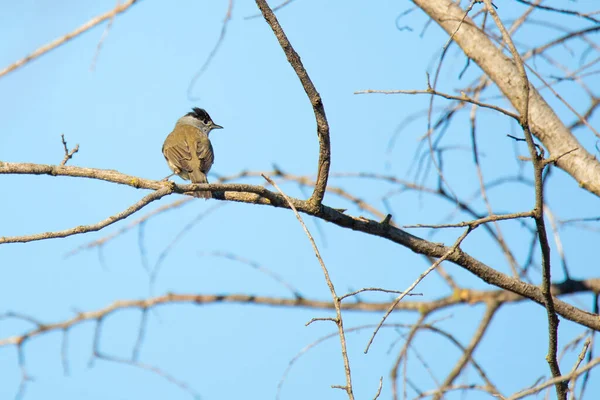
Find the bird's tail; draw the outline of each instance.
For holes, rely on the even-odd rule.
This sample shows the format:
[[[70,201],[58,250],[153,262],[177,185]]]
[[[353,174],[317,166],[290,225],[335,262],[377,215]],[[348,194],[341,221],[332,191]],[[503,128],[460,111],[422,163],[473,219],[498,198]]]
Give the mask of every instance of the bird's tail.
[[[194,184],[203,184],[208,183],[207,177],[204,173],[199,170],[195,170],[190,173],[191,182]],[[197,191],[193,192],[186,193],[198,198],[202,198],[207,199],[212,198],[211,192],[207,191]]]

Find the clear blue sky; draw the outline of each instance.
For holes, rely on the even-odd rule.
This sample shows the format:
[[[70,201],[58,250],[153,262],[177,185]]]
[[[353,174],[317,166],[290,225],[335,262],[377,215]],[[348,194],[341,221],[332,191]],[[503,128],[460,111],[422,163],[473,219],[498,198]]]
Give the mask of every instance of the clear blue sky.
[[[309,102],[268,25],[260,18],[244,20],[258,11],[253,1],[237,1],[224,43],[193,91],[195,102],[187,98],[188,84],[217,41],[228,1],[142,1],[115,19],[98,55],[94,70],[90,68],[106,25],[99,26],[0,80],[0,161],[57,164],[63,159],[60,135],[81,148],[69,165],[110,169],[150,179],[161,179],[170,173],[159,149],[177,119],[195,105],[208,109],[215,122],[226,128],[211,135],[216,157],[213,172],[220,175],[269,170],[273,164],[290,173],[308,175],[316,173],[317,143],[315,124]],[[426,85],[425,71],[429,71],[447,38],[436,25],[419,35],[427,18],[417,10],[397,22],[414,30],[399,31],[395,19],[412,5],[408,2],[382,2],[297,0],[278,13],[278,18],[322,96],[331,128],[333,172],[380,172],[411,180],[415,175],[413,158],[426,127],[423,118],[405,127],[388,154],[388,142],[405,117],[427,107],[427,97],[356,95],[352,92],[363,89],[423,89]],[[330,311],[283,309],[233,304],[202,306],[164,306],[151,313],[139,360],[159,367],[188,385],[204,399],[273,398],[281,375],[294,355],[306,345],[335,330],[329,322],[303,326],[311,318],[332,315]],[[164,259],[153,293],[250,294],[287,297],[290,292],[265,275],[233,261],[200,255],[212,251],[232,252],[276,271],[309,298],[330,299],[320,268],[305,236],[291,211],[226,203],[193,226]],[[142,269],[137,228],[97,250],[65,258],[66,252],[124,227],[131,218],[97,233],[35,243],[0,246],[0,313],[15,311],[52,323],[72,317],[76,311],[96,310],[118,300],[150,297],[147,273]],[[150,372],[100,360],[89,368],[94,326],[88,322],[69,331],[67,353],[70,375],[62,374],[60,331],[37,338],[25,345],[26,367],[36,381],[28,386],[25,399],[189,399],[189,394]],[[68,178],[0,176],[0,236],[29,234],[94,223],[122,210],[139,200],[146,192],[97,181]],[[423,258],[384,240],[307,219],[340,293],[369,286],[403,290],[428,266]],[[504,306],[475,356],[506,395],[550,373],[544,360],[547,339],[545,310],[537,305]],[[52,1],[0,2],[0,68],[115,6],[115,1]],[[345,394],[328,386],[345,382],[336,338],[305,354],[292,369],[282,390],[283,399],[344,398]],[[393,330],[381,331],[368,355],[362,353],[372,330],[348,334],[356,398],[373,398],[381,375],[385,380],[382,398],[390,398],[389,369],[401,344],[387,352],[399,333]],[[482,112],[480,138],[486,179],[517,172],[509,121]],[[143,232],[150,266],[188,222],[215,205],[216,201],[195,201],[148,221]],[[598,210],[598,199],[579,191],[571,178],[555,170],[547,199],[561,218],[587,216]],[[436,198],[407,194],[391,198],[394,219],[401,224],[442,222],[454,207]],[[112,314],[103,326],[100,349],[119,358],[131,355],[141,316],[137,310]],[[563,239],[573,277],[589,276],[589,260],[596,259],[598,233],[566,229]],[[446,342],[424,332],[415,347],[441,379],[460,354]],[[455,151],[446,160],[453,189],[465,196],[478,188],[469,151]],[[445,310],[440,326],[453,331],[466,345],[484,308],[478,307]],[[14,397],[21,377],[14,347],[0,348],[0,399]],[[533,193],[517,185],[490,194],[498,211],[524,211],[533,204]],[[504,258],[481,231],[465,243],[466,250],[503,272],[509,272]],[[362,180],[332,179],[334,183],[386,210],[379,199],[394,187]],[[475,66],[459,84],[455,79],[466,60],[452,47],[441,80],[441,88],[450,91],[476,77]],[[447,146],[469,146],[468,114],[462,115],[448,132]],[[448,295],[448,288],[433,274],[416,289],[428,300]],[[505,234],[522,261],[529,249],[517,224],[506,223]],[[434,386],[413,353],[408,376],[424,390]],[[346,313],[346,327],[377,323],[382,314]],[[27,322],[0,320],[0,340],[30,327]],[[454,265],[446,268],[466,286],[491,289]],[[541,27],[524,29],[530,41],[542,43],[550,31]],[[562,345],[582,330],[567,322],[560,324]],[[325,203],[361,214],[354,206],[329,194]],[[389,322],[411,323],[417,315],[397,312]],[[564,95],[580,108],[579,92],[563,85]],[[460,231],[448,231],[433,237],[450,245]],[[177,199],[172,195],[144,209],[140,215]],[[517,9],[502,2],[500,15],[514,16]],[[306,196],[294,185],[282,185],[289,195]],[[365,300],[382,301],[390,297],[379,294],[362,296]],[[578,296],[578,306],[590,306],[590,296]],[[574,118],[562,108],[558,111],[568,123]],[[588,390],[600,391],[597,379]],[[591,135],[582,133],[580,138],[587,144]],[[563,278],[556,263],[555,279]],[[562,367],[569,371],[572,357]],[[434,185],[433,175],[424,182]],[[477,381],[471,368],[467,375]]]

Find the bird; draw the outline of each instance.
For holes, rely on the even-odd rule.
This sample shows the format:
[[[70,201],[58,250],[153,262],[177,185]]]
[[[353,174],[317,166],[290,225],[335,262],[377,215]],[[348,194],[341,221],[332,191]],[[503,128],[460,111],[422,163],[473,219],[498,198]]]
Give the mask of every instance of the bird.
[[[193,107],[192,111],[179,118],[172,132],[166,137],[162,149],[163,154],[173,174],[165,179],[175,174],[185,180],[190,180],[194,184],[202,184],[209,183],[206,176],[214,162],[214,153],[208,134],[214,129],[222,129],[223,127],[214,123],[208,113],[203,108]],[[212,197],[211,192],[207,191],[185,193],[195,197],[208,199]]]

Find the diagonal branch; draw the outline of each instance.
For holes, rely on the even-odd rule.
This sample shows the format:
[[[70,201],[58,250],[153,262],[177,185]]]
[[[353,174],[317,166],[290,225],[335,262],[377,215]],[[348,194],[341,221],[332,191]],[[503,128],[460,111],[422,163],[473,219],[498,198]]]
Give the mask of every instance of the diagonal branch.
[[[500,302],[492,301],[487,304],[486,311],[480,322],[478,327],[469,344],[465,349],[461,357],[453,369],[449,374],[446,379],[440,387],[440,392],[434,396],[434,400],[440,400],[443,396],[443,392],[453,384],[470,360],[472,360],[473,354],[477,346],[481,343],[483,336],[489,327],[493,317],[500,306]]]
[[[449,35],[454,34],[453,39],[461,48],[467,57],[477,63],[480,68],[488,75],[517,110],[522,110],[524,101],[522,87],[517,65],[498,48],[493,43],[484,32],[477,27],[470,18],[466,18],[464,23],[460,24],[464,14],[463,10],[450,0],[414,0],[415,4],[419,7],[443,28]],[[535,88],[531,87],[529,102],[529,121],[532,131],[542,142],[552,155],[563,154],[574,148],[578,149],[557,161],[557,166],[569,174],[584,188],[600,197],[600,162],[581,145]]]
[[[418,285],[430,272],[436,268],[445,260],[449,257],[451,253],[458,249],[462,242],[473,229],[469,226],[462,235],[458,238],[453,246],[449,250],[449,251],[437,260],[425,271],[403,292],[392,303],[382,318],[382,319],[374,331],[364,351],[365,355],[367,353],[377,333],[387,318],[393,311],[396,307],[398,303]]]
[[[351,376],[351,374],[344,328],[341,310],[341,299],[337,294],[327,268],[321,256],[317,246],[313,238],[300,215],[292,202],[289,198],[278,186],[274,181],[265,175],[261,176],[270,183],[286,200],[301,225],[311,244],[321,267],[328,287],[331,293],[333,303],[336,313],[336,318],[333,319],[338,329],[338,334],[340,339],[342,356],[344,363],[346,381],[346,385],[342,387],[335,386],[345,390],[350,400],[354,399]]]
[[[22,59],[19,60],[8,66],[0,71],[0,77],[1,77],[21,67],[31,61],[66,43],[76,37],[105,21],[113,18],[117,15],[124,12],[137,2],[139,0],[128,0],[123,4],[119,4],[113,9],[90,20],[73,31],[44,45]]]
[[[29,235],[8,237],[0,237],[0,244],[11,243],[23,243],[48,239],[61,238],[84,233],[98,231],[133,214],[152,202],[172,193],[172,188],[168,187],[164,187],[147,195],[130,207],[95,224],[89,225],[79,226],[72,228],[59,231],[41,233]]]

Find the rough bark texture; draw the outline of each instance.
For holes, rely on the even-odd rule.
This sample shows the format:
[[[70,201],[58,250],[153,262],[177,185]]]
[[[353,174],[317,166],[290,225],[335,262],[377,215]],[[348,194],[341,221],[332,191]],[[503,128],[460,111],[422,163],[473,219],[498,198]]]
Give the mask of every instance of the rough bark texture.
[[[511,59],[504,55],[500,49],[467,17],[462,22],[465,11],[449,0],[414,0],[415,4],[425,12],[446,31],[461,48],[467,56],[475,62],[488,75],[517,110],[522,109],[523,98],[517,66]],[[556,164],[575,179],[581,187],[600,197],[600,164],[594,155],[590,154],[577,140],[540,95],[532,86],[530,90],[529,116],[532,132],[550,152],[550,156],[554,157],[566,154],[558,160]],[[579,149],[568,154],[572,149]]]

